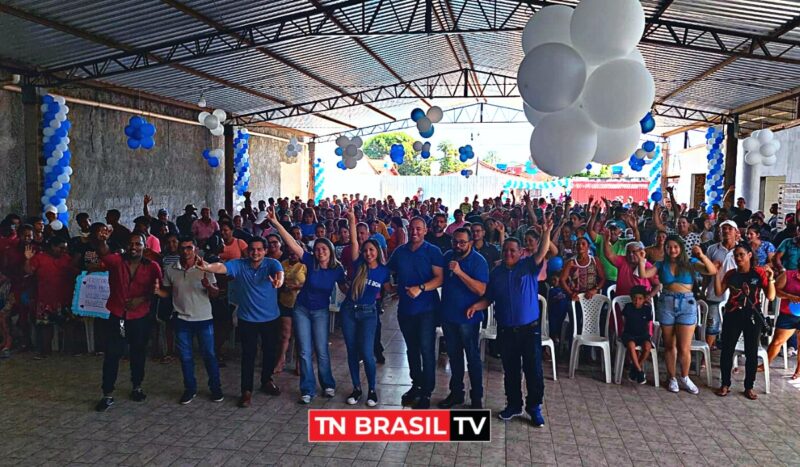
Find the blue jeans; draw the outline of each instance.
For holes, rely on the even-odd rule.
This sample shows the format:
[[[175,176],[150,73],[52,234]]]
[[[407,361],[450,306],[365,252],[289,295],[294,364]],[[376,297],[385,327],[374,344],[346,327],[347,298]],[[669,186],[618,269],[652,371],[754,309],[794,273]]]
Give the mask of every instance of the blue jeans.
[[[374,345],[378,319],[378,314],[375,305],[371,306],[373,313],[370,317],[356,318],[355,307],[351,302],[342,306],[341,311],[343,335],[347,350],[347,357],[353,388],[361,388],[359,360],[363,358],[365,372],[367,376],[369,390],[374,390],[376,386],[376,363],[374,353]],[[362,305],[362,311],[368,311],[368,307]]]
[[[451,376],[449,387],[451,394],[464,395],[464,354],[466,354],[470,384],[470,401],[475,402],[480,402],[483,396],[482,375],[482,363],[480,359],[479,341],[480,323],[466,323],[462,324],[448,323],[443,323],[443,329],[451,371]]]
[[[293,311],[293,324],[299,349],[300,363],[300,387],[301,395],[316,396],[316,385],[313,370],[312,353],[316,351],[319,381],[322,389],[335,388],[335,381],[332,374],[328,345],[329,327],[329,310],[325,308],[316,310],[309,310],[300,305],[296,305]]]
[[[413,386],[420,389],[420,395],[430,397],[435,387],[435,373],[436,357],[435,353],[436,327],[436,317],[433,311],[412,315],[398,314],[398,321],[407,349],[407,357]]]
[[[180,319],[174,319],[176,343],[180,357],[184,382],[184,388],[188,391],[197,392],[197,383],[194,372],[193,345],[193,336],[197,336],[208,377],[208,386],[213,393],[221,390],[220,374],[214,346],[213,320],[197,321],[188,321]]]

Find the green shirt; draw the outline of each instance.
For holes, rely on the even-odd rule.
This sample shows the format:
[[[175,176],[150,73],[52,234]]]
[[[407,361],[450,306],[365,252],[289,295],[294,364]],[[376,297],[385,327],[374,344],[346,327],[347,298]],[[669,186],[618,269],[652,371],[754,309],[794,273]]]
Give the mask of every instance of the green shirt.
[[[605,273],[606,279],[608,281],[612,281],[616,282],[618,275],[617,269],[608,259],[605,254],[605,250],[603,246],[603,240],[602,236],[598,234],[594,239],[594,242],[597,247],[596,250],[597,257],[599,258]],[[624,256],[626,252],[626,246],[629,241],[629,239],[620,238],[610,246],[612,250],[617,256]]]

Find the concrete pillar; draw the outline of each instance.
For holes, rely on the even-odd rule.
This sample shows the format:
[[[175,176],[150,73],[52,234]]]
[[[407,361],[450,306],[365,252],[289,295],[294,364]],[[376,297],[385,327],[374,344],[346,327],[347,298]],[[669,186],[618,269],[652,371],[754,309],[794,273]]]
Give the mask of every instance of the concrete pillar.
[[[224,181],[225,203],[225,208],[231,216],[235,216],[234,207],[234,173],[235,169],[234,164],[234,149],[233,144],[234,128],[230,125],[224,125]]]
[[[313,141],[308,144],[309,162],[308,189],[308,198],[313,200],[315,197],[315,169],[314,165],[316,164],[315,145]]]
[[[25,207],[27,215],[36,216],[40,215],[42,211],[41,197],[43,192],[42,186],[41,147],[41,139],[40,124],[41,116],[40,107],[41,103],[36,88],[30,85],[22,85],[24,147],[25,165],[25,177],[26,197]]]
[[[755,165],[750,165],[742,163],[742,169],[741,186],[736,189],[735,197],[733,201],[735,207],[736,198],[741,196],[745,198],[746,206],[755,212],[759,204],[760,190],[761,164]]]
[[[724,181],[724,188],[723,192],[727,191],[729,188],[735,184],[737,170],[738,152],[738,142],[737,135],[739,130],[738,115],[734,115],[732,121],[727,124],[726,131],[725,158]]]

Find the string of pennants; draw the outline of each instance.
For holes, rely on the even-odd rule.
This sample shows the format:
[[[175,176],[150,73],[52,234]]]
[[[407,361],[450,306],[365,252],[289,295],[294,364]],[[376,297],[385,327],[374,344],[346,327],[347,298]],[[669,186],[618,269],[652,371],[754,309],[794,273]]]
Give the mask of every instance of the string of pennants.
[[[525,189],[523,190],[549,189],[561,187],[567,188],[570,182],[569,178],[562,178],[554,180],[541,182],[510,181],[512,180],[507,181],[503,187],[505,189]]]

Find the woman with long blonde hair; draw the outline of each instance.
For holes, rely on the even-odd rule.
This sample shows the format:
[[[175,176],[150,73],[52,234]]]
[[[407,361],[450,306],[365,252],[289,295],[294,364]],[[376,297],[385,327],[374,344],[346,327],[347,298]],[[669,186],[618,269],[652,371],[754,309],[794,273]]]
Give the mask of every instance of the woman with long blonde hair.
[[[381,247],[375,240],[369,239],[359,246],[355,217],[352,211],[348,215],[353,266],[353,275],[349,282],[346,298],[341,307],[342,326],[347,352],[347,358],[353,386],[353,391],[346,401],[349,405],[356,405],[362,397],[359,360],[363,360],[368,383],[368,394],[366,404],[370,407],[376,406],[378,402],[376,391],[376,362],[373,349],[378,319],[377,297],[383,287],[388,291],[390,272],[384,263]]]

